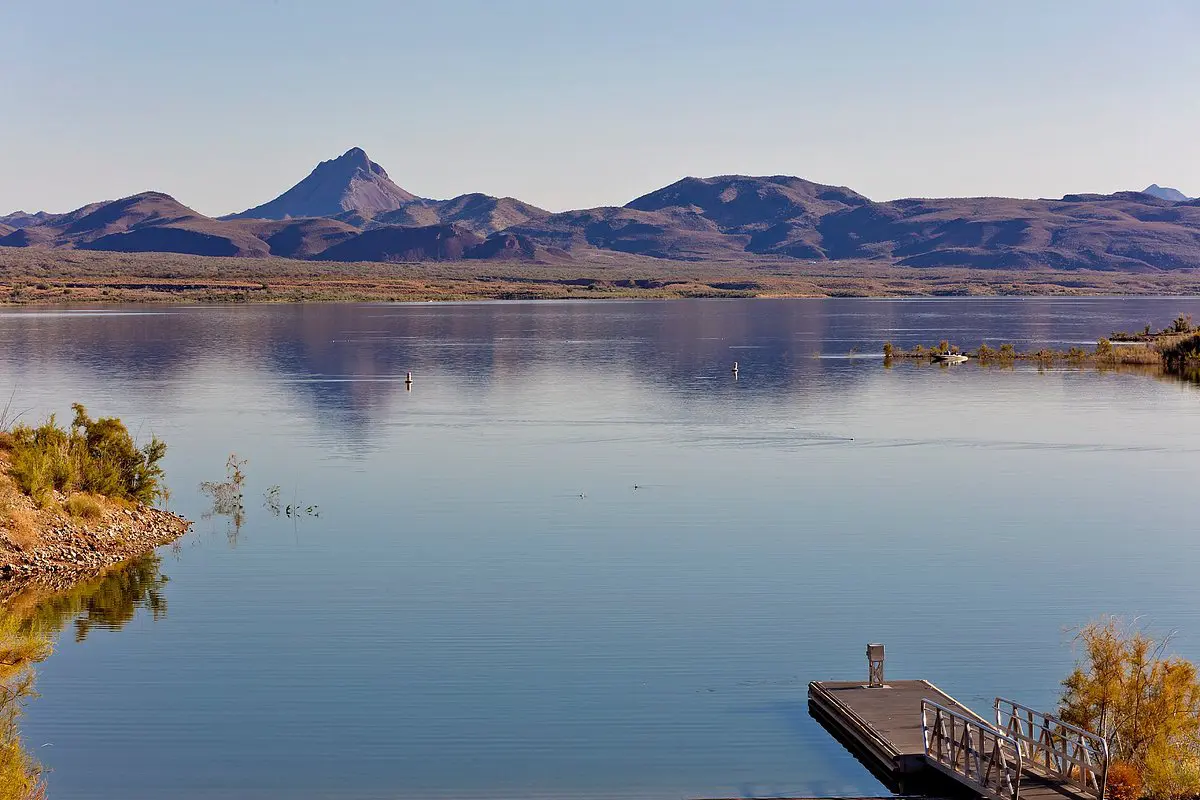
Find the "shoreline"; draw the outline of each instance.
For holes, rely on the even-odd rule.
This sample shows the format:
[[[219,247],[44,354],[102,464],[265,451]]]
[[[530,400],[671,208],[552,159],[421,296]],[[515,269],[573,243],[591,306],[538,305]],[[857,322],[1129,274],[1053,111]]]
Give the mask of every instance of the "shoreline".
[[[191,529],[192,522],[173,513],[147,506],[108,510],[100,519],[89,522],[49,513],[37,523],[37,543],[24,547],[0,540],[0,590],[6,591],[26,582],[51,582],[60,586],[99,574],[109,568],[152,552],[157,548],[175,541]]]
[[[173,542],[191,529],[192,522],[176,514],[142,503],[114,500],[94,495],[84,495],[86,516],[68,512],[72,501],[82,495],[67,496],[56,491],[41,505],[21,491],[9,474],[10,464],[0,457],[0,595],[29,582],[47,582],[63,585],[97,574],[115,565],[150,553],[158,547]]]
[[[1139,273],[1039,269],[1018,271],[969,268],[913,268],[876,261],[832,261],[805,263],[775,260],[717,261],[670,261],[629,254],[607,254],[565,263],[493,262],[315,262],[276,258],[205,257],[165,253],[107,253],[87,251],[0,248],[0,305],[8,307],[103,303],[263,303],[394,301],[398,302],[532,299],[823,298],[838,297],[1161,296],[1200,295],[1200,271],[1185,270]]]

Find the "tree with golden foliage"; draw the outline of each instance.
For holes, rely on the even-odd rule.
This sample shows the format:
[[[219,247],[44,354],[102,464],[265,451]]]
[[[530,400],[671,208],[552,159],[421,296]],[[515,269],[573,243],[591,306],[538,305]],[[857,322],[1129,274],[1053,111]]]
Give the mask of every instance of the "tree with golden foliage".
[[[1167,654],[1170,637],[1157,638],[1123,620],[1111,618],[1088,624],[1078,632],[1077,641],[1083,650],[1080,662],[1066,680],[1058,714],[1065,721],[1102,735],[1108,743],[1111,759],[1121,772],[1133,770],[1145,796],[1156,798],[1193,797],[1200,793],[1200,677],[1191,661]]]

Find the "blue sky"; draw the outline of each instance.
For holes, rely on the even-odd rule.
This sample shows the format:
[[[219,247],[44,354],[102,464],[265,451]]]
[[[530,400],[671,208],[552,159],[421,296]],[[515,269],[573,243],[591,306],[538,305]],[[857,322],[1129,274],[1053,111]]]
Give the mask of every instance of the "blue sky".
[[[302,178],[318,162],[360,145],[402,186],[422,196],[447,197],[470,191],[513,196],[553,210],[623,203],[685,175],[790,174],[855,188],[875,199],[956,195],[1060,196],[1068,192],[1141,188],[1152,181],[1200,195],[1199,3],[1086,0],[978,2],[626,0],[357,1],[252,0],[0,2],[0,214],[17,208],[59,211],[148,189],[166,191],[205,214],[229,213],[266,201]]]

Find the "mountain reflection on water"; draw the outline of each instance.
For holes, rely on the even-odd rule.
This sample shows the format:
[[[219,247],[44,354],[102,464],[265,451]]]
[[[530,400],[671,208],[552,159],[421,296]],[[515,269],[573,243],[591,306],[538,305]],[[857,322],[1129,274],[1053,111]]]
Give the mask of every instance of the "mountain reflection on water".
[[[734,359],[740,362],[743,376],[755,374],[754,392],[762,394],[788,389],[801,391],[839,365],[819,356],[877,356],[885,339],[903,348],[944,338],[967,347],[1010,341],[1018,350],[1091,344],[1110,329],[1141,327],[1152,314],[1164,319],[1180,309],[1200,309],[1200,301],[1190,299],[990,298],[965,300],[880,300],[597,302],[382,305],[340,305],[174,308],[105,313],[101,310],[7,312],[0,316],[0,328],[12,368],[57,363],[115,381],[152,380],[151,391],[169,392],[172,380],[212,368],[265,372],[277,376],[291,393],[308,398],[320,410],[340,413],[339,422],[351,428],[368,425],[396,393],[405,391],[403,376],[412,370],[420,381],[432,373],[452,379],[463,392],[483,392],[497,382],[535,378],[550,363],[585,362],[588,370],[603,369],[661,391],[683,391],[702,379],[725,378]]]

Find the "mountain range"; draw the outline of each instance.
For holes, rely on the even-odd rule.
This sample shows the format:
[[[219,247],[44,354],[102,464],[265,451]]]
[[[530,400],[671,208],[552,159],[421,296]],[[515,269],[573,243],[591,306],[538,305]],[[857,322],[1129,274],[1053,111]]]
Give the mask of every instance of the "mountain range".
[[[1147,271],[1200,268],[1200,201],[1153,184],[1142,192],[1067,195],[1060,199],[963,198],[915,199],[876,202],[850,189],[787,176],[686,178],[623,205],[554,213],[512,198],[470,193],[447,200],[424,199],[398,186],[362,149],[354,148],[337,158],[320,163],[307,177],[271,201],[222,218],[207,217],[156,191],[89,205],[65,214],[17,213],[0,218],[0,246],[262,257],[274,256],[331,261],[517,260],[546,263],[593,259],[606,252],[688,261],[772,261],[780,263],[870,260],[910,267],[1039,268]]]

